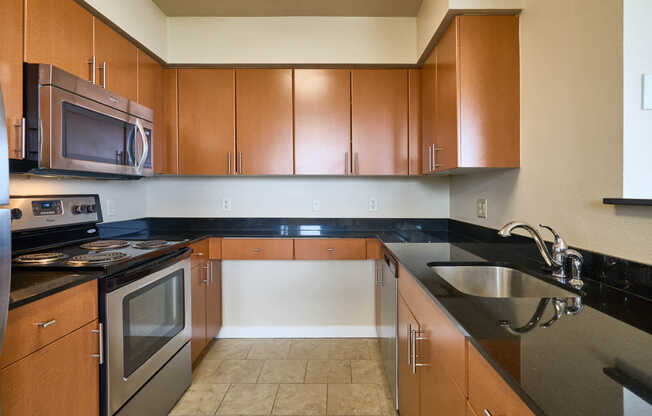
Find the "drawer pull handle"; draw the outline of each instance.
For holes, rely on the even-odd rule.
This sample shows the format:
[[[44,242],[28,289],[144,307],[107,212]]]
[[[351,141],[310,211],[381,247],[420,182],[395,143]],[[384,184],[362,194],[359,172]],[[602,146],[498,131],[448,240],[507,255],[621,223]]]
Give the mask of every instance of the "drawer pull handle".
[[[259,248],[253,248],[252,251],[256,253],[260,252],[262,250]]]
[[[41,322],[34,324],[37,326],[44,329],[56,323],[56,320],[53,319],[46,322]]]
[[[193,254],[193,256],[198,256],[196,257],[204,256],[204,253],[200,252]]]
[[[487,409],[483,409],[483,415],[486,416],[492,416],[491,412],[488,410]]]
[[[333,248],[327,248],[328,251],[332,253],[336,250]]]

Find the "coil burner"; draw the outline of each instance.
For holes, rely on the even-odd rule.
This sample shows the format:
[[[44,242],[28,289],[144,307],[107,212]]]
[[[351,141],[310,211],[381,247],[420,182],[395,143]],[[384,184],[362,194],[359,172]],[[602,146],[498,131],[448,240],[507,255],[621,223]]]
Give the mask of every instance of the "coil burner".
[[[119,252],[111,251],[113,252],[103,252],[86,254],[74,256],[69,259],[67,263],[74,266],[82,266],[109,263],[115,262],[129,257],[127,254]]]
[[[69,257],[61,252],[46,252],[44,253],[37,253],[21,255],[13,260],[18,263],[43,264],[48,264],[56,262],[60,260]]]
[[[139,249],[153,249],[165,247],[169,245],[168,241],[162,240],[150,240],[146,241],[141,241],[132,243],[132,247]]]
[[[129,241],[119,240],[98,240],[90,242],[80,245],[80,248],[90,250],[104,250],[121,248],[129,246]]]

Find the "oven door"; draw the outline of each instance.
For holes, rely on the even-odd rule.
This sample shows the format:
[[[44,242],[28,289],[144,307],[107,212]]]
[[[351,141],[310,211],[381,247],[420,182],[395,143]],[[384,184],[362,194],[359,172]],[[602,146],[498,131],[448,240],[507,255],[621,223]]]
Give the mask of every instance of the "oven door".
[[[107,350],[107,380],[108,414],[112,415],[123,405],[190,340],[191,332],[190,291],[190,260],[186,258],[180,261],[119,288],[105,295]]]
[[[109,106],[51,85],[40,86],[40,107],[39,132],[40,136],[39,168],[46,169],[106,174],[141,176],[153,176],[152,156],[153,152],[153,127],[152,123]]]

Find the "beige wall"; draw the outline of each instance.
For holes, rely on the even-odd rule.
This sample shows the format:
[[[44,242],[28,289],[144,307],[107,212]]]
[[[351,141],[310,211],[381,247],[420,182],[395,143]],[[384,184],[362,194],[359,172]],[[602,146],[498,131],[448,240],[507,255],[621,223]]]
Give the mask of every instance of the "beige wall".
[[[97,10],[130,35],[159,56],[165,59],[167,55],[166,22],[166,17],[160,9],[150,0],[83,0]]]
[[[172,63],[385,63],[408,64],[416,62],[416,19],[408,17],[396,18],[364,17],[176,17],[167,19],[168,61]]]
[[[495,228],[514,218],[536,224],[541,223],[553,225],[571,245],[646,263],[652,263],[652,211],[648,208],[617,208],[601,204],[602,197],[618,195],[620,188],[622,85],[621,61],[622,2],[614,0],[597,2],[593,0],[526,0],[521,18],[521,169],[517,170],[457,177],[451,179],[451,217]],[[475,200],[480,197],[488,198],[489,218],[483,221],[475,217]]]

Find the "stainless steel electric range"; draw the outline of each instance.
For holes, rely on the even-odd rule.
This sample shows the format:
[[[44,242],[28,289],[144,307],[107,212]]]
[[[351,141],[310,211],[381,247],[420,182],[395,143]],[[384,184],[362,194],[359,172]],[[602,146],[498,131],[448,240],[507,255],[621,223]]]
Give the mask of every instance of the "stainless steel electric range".
[[[12,222],[12,271],[18,276],[25,273],[97,273],[99,292],[99,313],[102,339],[100,357],[101,393],[101,414],[109,416],[120,415],[157,416],[167,414],[191,383],[190,339],[191,335],[190,290],[190,250],[183,241],[148,240],[144,241],[105,239],[100,238],[97,226],[103,219],[98,195],[46,195],[42,196],[16,196],[10,198]]]

